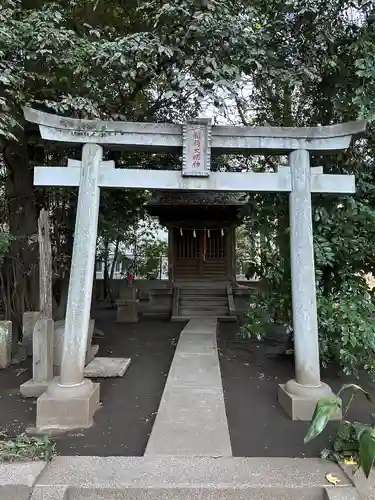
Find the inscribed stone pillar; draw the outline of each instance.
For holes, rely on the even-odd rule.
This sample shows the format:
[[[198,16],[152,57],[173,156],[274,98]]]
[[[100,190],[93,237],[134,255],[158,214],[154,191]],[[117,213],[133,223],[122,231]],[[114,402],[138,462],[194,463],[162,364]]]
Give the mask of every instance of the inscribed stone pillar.
[[[296,150],[289,155],[292,187],[290,195],[290,238],[293,322],[295,361],[295,380],[291,380],[284,386],[279,386],[279,402],[293,419],[309,420],[312,416],[317,400],[322,397],[333,395],[331,389],[320,381],[320,373],[316,295],[313,243],[311,191],[311,177],[309,152],[305,150]]]
[[[4,369],[10,366],[11,362],[12,348],[12,322],[8,321],[0,321],[0,369]]]

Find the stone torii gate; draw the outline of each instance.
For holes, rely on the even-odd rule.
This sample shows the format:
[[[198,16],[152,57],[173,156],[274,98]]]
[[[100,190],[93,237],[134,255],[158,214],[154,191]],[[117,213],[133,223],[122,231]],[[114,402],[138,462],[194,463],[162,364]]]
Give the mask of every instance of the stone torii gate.
[[[66,167],[39,166],[34,169],[34,183],[38,186],[79,186],[79,191],[64,338],[60,378],[49,386],[37,402],[37,428],[52,427],[69,428],[90,426],[99,401],[99,386],[84,378],[84,369],[94,273],[100,191],[101,187],[145,189],[290,192],[291,265],[293,321],[295,352],[295,378],[280,386],[278,400],[291,418],[306,420],[311,418],[317,399],[332,395],[330,387],[321,382],[320,375],[312,222],[311,193],[355,193],[355,180],[353,175],[324,175],[322,169],[310,169],[310,155],[337,152],[347,149],[354,139],[366,130],[366,121],[318,127],[298,128],[212,126],[209,119],[196,119],[182,125],[81,120],[62,117],[25,108],[25,119],[38,125],[43,139],[62,142],[66,145],[83,144],[81,161],[69,160]],[[275,173],[246,173],[210,172],[211,151],[227,153],[282,154],[289,155],[289,168],[281,168]],[[103,148],[159,152],[182,150],[182,171],[171,171],[115,168],[114,162],[103,160]]]

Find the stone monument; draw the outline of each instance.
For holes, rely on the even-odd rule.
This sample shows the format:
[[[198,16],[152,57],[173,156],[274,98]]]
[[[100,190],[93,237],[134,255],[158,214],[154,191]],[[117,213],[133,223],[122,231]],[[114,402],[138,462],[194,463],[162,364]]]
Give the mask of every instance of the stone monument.
[[[138,314],[137,303],[136,288],[133,284],[128,282],[127,286],[121,288],[120,298],[116,301],[117,307],[117,323],[133,323],[138,322]]]
[[[12,321],[0,321],[0,369],[4,369],[9,367],[11,363],[12,351]]]

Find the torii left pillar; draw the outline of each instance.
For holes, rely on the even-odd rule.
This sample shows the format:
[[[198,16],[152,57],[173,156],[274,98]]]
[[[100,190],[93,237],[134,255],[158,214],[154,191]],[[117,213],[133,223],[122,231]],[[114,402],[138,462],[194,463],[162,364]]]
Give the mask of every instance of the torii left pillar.
[[[99,178],[103,155],[103,148],[96,144],[84,144],[82,152],[82,165],[80,171],[80,180],[71,271],[70,278],[60,377],[51,384],[43,395],[38,398],[36,427],[40,430],[51,428],[60,428],[64,430],[90,427],[93,423],[93,417],[99,406],[99,384],[94,384],[88,379],[84,379],[84,366],[89,326],[96,247],[100,197]]]

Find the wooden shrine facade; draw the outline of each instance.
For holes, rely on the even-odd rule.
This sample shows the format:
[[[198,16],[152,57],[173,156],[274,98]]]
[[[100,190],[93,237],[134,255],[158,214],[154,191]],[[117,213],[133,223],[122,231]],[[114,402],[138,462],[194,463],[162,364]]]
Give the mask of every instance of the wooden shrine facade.
[[[234,283],[236,279],[236,225],[240,222],[241,196],[228,195],[227,193],[203,192],[158,192],[154,196],[149,205],[148,209],[150,214],[159,218],[161,224],[168,228],[169,237],[168,244],[169,279],[175,282],[198,281],[217,281]]]

